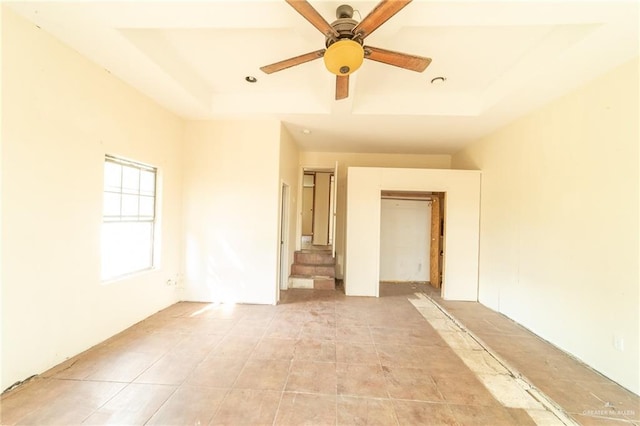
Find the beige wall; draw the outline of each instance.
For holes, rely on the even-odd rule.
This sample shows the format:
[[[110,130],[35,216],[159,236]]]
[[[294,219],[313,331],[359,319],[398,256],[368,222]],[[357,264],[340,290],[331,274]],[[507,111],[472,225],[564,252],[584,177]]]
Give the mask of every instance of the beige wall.
[[[274,304],[277,299],[278,224],[280,181],[279,176],[281,126],[278,120],[214,120],[187,122],[184,149],[185,286],[183,300]]]
[[[451,155],[421,155],[399,154],[354,153],[332,152],[300,152],[300,158],[301,164],[306,167],[333,167],[334,161],[339,161],[340,165],[344,165],[347,167],[384,167],[407,168],[419,168],[448,169],[451,165]],[[346,168],[340,172],[342,176],[346,176]]]
[[[286,269],[280,272],[288,278],[290,271],[290,267],[293,262],[293,256],[296,246],[296,235],[298,200],[298,176],[299,168],[298,164],[299,158],[299,151],[297,145],[288,131],[284,126],[281,126],[280,143],[280,158],[279,162],[280,176],[280,182],[289,186],[289,207],[288,211],[289,227],[286,233],[288,240],[286,244],[287,254]]]
[[[390,154],[354,153],[328,152],[300,152],[300,167],[327,169],[334,169],[336,161],[339,163],[337,180],[336,229],[336,252],[337,262],[336,273],[339,278],[343,278],[345,243],[345,238],[347,171],[348,167],[381,167],[447,169],[451,167],[451,155],[424,155]]]
[[[180,269],[181,201],[181,143],[184,122],[31,24],[4,8],[2,14],[2,207],[1,242],[3,249],[1,261],[2,299],[2,390],[17,381],[41,372],[105,339],[176,301],[176,290],[165,284],[168,279],[176,279]],[[102,218],[103,165],[105,153],[123,156],[159,167],[161,262],[158,269],[106,284],[100,282],[100,233]]]
[[[639,194],[639,110],[638,63],[636,59],[521,119],[454,156],[453,165],[458,168],[477,168],[483,170],[482,189],[480,273],[480,301],[514,319],[636,393],[640,392],[639,349]],[[615,350],[613,341],[624,340],[624,351]]]

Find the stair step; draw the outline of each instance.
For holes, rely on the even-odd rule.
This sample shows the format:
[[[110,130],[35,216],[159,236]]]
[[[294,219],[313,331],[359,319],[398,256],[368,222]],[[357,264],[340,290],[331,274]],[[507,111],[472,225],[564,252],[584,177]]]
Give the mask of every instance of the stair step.
[[[299,264],[327,265],[335,265],[335,258],[333,257],[331,252],[312,252],[296,251],[294,254],[294,263]]]
[[[335,290],[335,278],[327,276],[318,276],[296,275],[291,275],[289,278],[289,288],[304,288],[322,290]]]
[[[335,290],[335,278],[331,277],[326,277],[322,278],[315,278],[314,281],[314,289],[321,290]]]
[[[314,280],[312,277],[304,276],[295,276],[291,275],[289,278],[289,283],[288,288],[306,288],[313,289],[314,284]]]
[[[294,263],[291,267],[291,274],[294,275],[319,276],[324,276],[335,277],[335,265],[324,265],[306,264],[302,264]]]

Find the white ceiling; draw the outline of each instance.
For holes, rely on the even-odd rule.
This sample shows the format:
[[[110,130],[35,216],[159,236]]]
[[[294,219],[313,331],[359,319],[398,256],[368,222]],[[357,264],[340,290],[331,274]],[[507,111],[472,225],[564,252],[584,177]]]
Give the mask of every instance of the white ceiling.
[[[283,0],[243,1],[145,1],[9,2],[5,4],[170,110],[187,119],[234,117],[275,117],[283,121],[302,149],[320,151],[450,154],[521,115],[638,55],[638,1],[519,0],[487,1],[413,1],[366,39],[366,44],[432,58],[434,62],[421,74],[368,60],[352,77],[349,99],[334,101],[334,77],[325,68],[321,59],[266,76],[258,67],[324,47],[324,36]],[[337,6],[347,2],[364,17],[376,5],[377,1],[315,1],[309,2],[331,23]],[[433,77],[447,77],[444,84],[430,84]],[[249,75],[257,77],[258,83],[250,84],[243,79]]]

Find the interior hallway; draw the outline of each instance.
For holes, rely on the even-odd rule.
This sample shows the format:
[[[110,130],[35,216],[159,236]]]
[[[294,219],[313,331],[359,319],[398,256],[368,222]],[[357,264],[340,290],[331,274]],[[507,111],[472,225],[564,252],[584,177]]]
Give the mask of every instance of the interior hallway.
[[[0,424],[159,424],[163,425],[212,424],[379,424],[520,425],[535,424],[528,410],[506,407],[491,394],[443,335],[439,323],[423,315],[429,300],[413,294],[430,291],[423,285],[383,285],[380,298],[345,297],[340,291],[290,290],[282,292],[281,305],[215,305],[199,303],[178,303],[2,396]],[[576,374],[584,374],[581,366],[503,317],[475,303],[444,302],[434,299],[456,314],[459,320],[525,373],[540,371],[531,377],[540,388],[550,385],[550,394],[570,412],[612,412],[589,399],[586,393],[576,391],[586,387],[596,395],[606,396],[627,414],[614,421],[577,415],[573,418],[584,424],[631,424],[640,414],[637,397],[602,377],[584,376],[576,384]],[[562,424],[544,410],[537,416],[551,424]],[[539,370],[542,360],[554,370]]]

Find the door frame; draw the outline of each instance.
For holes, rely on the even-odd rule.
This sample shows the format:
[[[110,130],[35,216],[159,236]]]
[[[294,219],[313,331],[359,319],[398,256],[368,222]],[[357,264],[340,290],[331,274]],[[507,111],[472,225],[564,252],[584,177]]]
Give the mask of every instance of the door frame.
[[[334,177],[334,191],[337,195],[338,186],[337,169],[338,162],[336,160],[334,167],[321,167],[301,166],[299,172],[298,198],[301,202],[297,203],[296,235],[295,246],[296,250],[301,250],[302,246],[302,211],[303,207],[302,205],[304,174],[315,173],[317,172],[322,173],[331,173]],[[337,225],[336,218],[334,215],[333,220],[333,228],[335,232]],[[336,246],[336,238],[334,237],[331,246],[332,244],[334,251]],[[337,207],[337,196],[335,199],[334,207]],[[329,215],[331,215],[335,212],[328,211]],[[315,187],[314,189],[314,200],[315,198]],[[332,195],[330,192],[330,198]],[[315,209],[314,211],[314,217],[315,215]]]
[[[328,171],[324,172],[316,171],[314,178],[314,196],[313,219],[313,230],[312,245],[329,246],[332,232],[330,227],[332,223],[332,213],[331,209],[332,193],[332,183],[333,171]]]
[[[301,205],[301,236],[310,236],[313,238],[314,221],[315,217],[314,213],[315,199],[315,172],[303,171],[302,184],[302,188],[301,190],[302,194],[300,199]],[[311,230],[310,234],[304,234],[303,224],[303,220],[305,205],[305,188],[311,188]],[[305,186],[304,179],[306,175],[313,176],[313,184],[311,187]]]
[[[278,264],[278,276],[276,290],[277,295],[276,300],[279,300],[280,290],[284,290],[288,289],[289,249],[289,235],[290,219],[289,215],[290,205],[290,186],[285,182],[281,180],[280,199],[280,206],[279,237]]]
[[[430,285],[436,289],[441,289],[443,284],[443,272],[445,251],[444,244],[445,221],[446,221],[444,209],[446,192],[433,192],[431,211],[431,225],[430,264]]]

